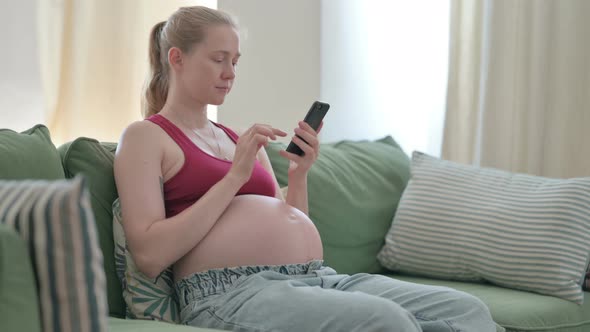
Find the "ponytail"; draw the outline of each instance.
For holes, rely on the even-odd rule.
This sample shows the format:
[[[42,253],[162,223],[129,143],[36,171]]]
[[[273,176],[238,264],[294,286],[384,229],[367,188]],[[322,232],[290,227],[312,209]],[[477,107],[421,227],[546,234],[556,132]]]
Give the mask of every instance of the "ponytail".
[[[168,66],[164,63],[168,62],[166,58],[167,54],[162,54],[161,38],[163,29],[167,21],[163,21],[156,24],[151,30],[149,44],[149,62],[150,70],[145,83],[144,91],[144,95],[142,99],[142,111],[144,119],[159,112],[163,107],[166,101],[168,92]]]

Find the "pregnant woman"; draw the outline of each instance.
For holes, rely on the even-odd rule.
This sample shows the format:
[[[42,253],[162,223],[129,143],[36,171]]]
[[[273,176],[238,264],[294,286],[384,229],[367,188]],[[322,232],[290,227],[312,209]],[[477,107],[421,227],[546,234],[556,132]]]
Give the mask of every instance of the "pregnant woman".
[[[264,148],[269,141],[288,134],[269,125],[256,124],[239,134],[224,125],[207,120],[207,105],[221,105],[232,88],[240,55],[240,42],[236,24],[228,14],[204,7],[181,7],[166,21],[156,24],[151,32],[149,55],[151,67],[142,104],[145,120],[130,124],[122,134],[115,157],[115,177],[121,203],[124,230],[132,256],[142,273],[152,278],[172,264],[183,324],[239,331],[445,331],[490,332],[496,329],[486,306],[474,297],[448,288],[411,284],[383,276],[366,274],[343,275],[324,265],[321,237],[308,215],[307,174],[319,154],[318,133],[302,121],[294,129],[292,140],[305,152],[301,157],[281,150],[281,156],[290,160],[286,201],[282,195]]]

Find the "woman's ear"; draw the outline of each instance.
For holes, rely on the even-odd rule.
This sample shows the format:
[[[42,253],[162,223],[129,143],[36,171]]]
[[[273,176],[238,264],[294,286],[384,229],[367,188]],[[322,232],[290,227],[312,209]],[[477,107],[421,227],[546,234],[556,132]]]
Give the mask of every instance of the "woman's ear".
[[[182,52],[179,48],[175,47],[171,47],[168,52],[168,61],[172,69],[177,70],[178,70],[182,67],[183,61]]]

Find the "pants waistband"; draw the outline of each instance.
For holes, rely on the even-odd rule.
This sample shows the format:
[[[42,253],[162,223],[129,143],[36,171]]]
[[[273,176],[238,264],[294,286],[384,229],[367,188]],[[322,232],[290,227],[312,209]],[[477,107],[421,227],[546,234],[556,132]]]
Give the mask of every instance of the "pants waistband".
[[[187,304],[193,301],[197,301],[209,296],[225,292],[230,287],[240,278],[246,276],[255,274],[264,271],[272,271],[287,275],[302,275],[309,274],[322,268],[323,260],[313,260],[306,263],[282,265],[269,265],[241,266],[228,268],[212,269],[196,273],[188,276],[175,283],[175,291],[178,297],[180,308],[184,308]]]

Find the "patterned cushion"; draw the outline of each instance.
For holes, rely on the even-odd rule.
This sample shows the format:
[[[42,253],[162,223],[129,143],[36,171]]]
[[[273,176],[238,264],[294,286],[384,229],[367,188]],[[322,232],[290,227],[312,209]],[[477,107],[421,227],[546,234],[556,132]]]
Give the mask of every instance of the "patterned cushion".
[[[72,180],[44,180],[0,181],[0,221],[14,228],[28,244],[37,282],[43,331],[54,332],[77,332],[81,331],[96,332],[107,330],[107,308],[105,278],[102,262],[102,254],[98,245],[97,234],[93,216],[90,206],[89,195],[82,177],[77,177]]]
[[[412,175],[386,238],[386,244],[377,256],[382,264],[392,270],[444,279],[487,281],[504,287],[525,290],[558,297],[578,303],[584,301],[581,285],[590,254],[590,178],[562,179],[553,179],[457,164],[415,152],[412,161]]]
[[[117,198],[113,204],[113,233],[115,244],[115,265],[117,275],[121,281],[123,292],[123,296],[127,305],[127,310],[126,314],[128,318],[157,320],[178,323],[179,321],[179,308],[174,289],[174,283],[172,268],[165,269],[156,279],[150,279],[138,270],[128,249],[122,224],[122,219],[119,199]]]

